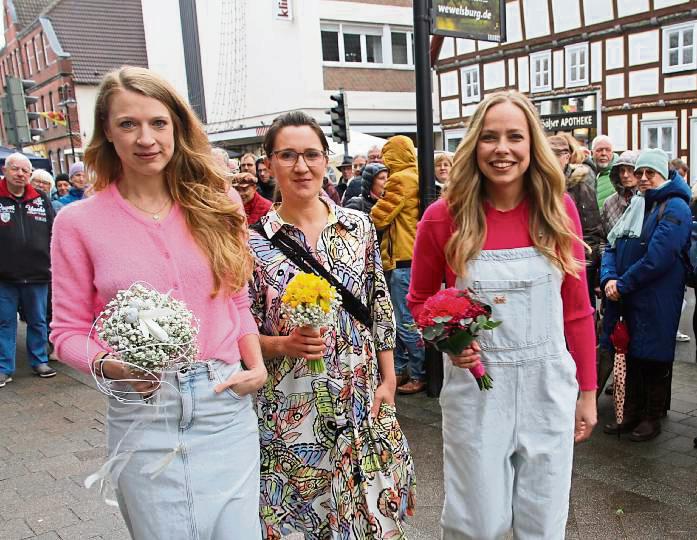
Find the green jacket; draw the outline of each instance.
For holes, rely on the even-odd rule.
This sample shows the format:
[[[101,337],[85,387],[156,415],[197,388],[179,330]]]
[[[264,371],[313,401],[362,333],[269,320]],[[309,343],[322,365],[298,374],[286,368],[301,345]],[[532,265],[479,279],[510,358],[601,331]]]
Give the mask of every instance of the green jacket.
[[[618,157],[614,154],[612,160],[608,167],[602,170],[597,170],[596,183],[596,196],[599,208],[602,210],[605,200],[616,192],[613,184],[610,178],[610,173],[612,168]]]

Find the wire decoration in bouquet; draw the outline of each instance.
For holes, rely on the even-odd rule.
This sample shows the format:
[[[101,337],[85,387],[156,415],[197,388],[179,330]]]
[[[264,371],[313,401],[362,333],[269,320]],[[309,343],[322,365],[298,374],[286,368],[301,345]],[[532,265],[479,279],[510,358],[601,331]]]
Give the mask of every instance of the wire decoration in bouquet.
[[[337,310],[341,303],[340,297],[336,289],[324,278],[313,274],[301,272],[293,277],[288,284],[282,298],[281,312],[296,327],[311,327],[316,330],[323,326],[331,325]],[[325,370],[324,359],[307,360],[308,369],[314,374],[322,374]]]
[[[493,330],[503,322],[491,319],[492,310],[490,306],[478,300],[470,289],[462,290],[452,287],[440,291],[425,302],[423,310],[418,317],[416,325],[424,340],[434,346],[438,351],[457,356],[470,346],[482,330]],[[477,383],[480,391],[493,389],[493,380],[480,361],[475,367],[469,368]]]
[[[170,296],[171,291],[162,294],[146,282],[134,282],[128,289],[118,291],[113,299],[108,302],[93,324],[90,335],[95,333],[108,350],[108,355],[128,367],[134,377],[116,380],[107,378],[102,373],[96,374],[94,363],[90,362],[91,372],[99,390],[106,395],[114,398],[123,403],[148,405],[163,383],[161,374],[195,361],[198,352],[197,339],[199,328],[198,320],[183,302]],[[123,389],[123,383],[141,382],[145,380],[153,380],[153,388],[146,393],[137,391],[131,387]]]

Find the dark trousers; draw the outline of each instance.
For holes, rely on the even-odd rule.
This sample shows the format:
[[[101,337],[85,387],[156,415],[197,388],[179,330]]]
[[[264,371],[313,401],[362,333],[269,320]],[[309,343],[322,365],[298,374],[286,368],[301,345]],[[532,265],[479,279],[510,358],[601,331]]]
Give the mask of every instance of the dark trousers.
[[[627,358],[626,394],[624,412],[625,422],[637,419],[646,420],[657,420],[661,418],[665,411],[670,389],[670,376],[672,364],[668,363],[636,358]]]

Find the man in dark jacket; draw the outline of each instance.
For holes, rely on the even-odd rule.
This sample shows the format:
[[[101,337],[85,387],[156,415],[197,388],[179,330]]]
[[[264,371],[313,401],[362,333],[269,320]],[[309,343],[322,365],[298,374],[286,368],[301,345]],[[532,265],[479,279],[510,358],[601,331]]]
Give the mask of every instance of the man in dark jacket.
[[[47,300],[50,277],[50,246],[51,230],[55,214],[48,196],[35,190],[29,183],[32,168],[29,160],[21,154],[15,152],[6,159],[4,170],[5,178],[0,181],[0,245],[3,253],[0,259],[0,387],[11,381],[15,370],[15,355],[18,311],[21,307],[27,325],[26,346],[33,371],[37,375],[44,378],[55,376],[56,372],[48,365],[47,347],[48,343],[47,314]]]
[[[591,249],[591,253],[586,255],[588,286],[591,305],[595,306],[595,289],[598,269],[600,265],[601,246],[603,242],[600,214],[597,204],[595,191],[593,187],[594,183],[594,174],[590,168],[582,164],[573,165],[569,163],[571,149],[567,140],[561,136],[551,136],[548,140],[553,151],[558,159],[566,178],[566,190],[575,203],[579,213],[583,235],[583,239]]]
[[[683,262],[689,242],[692,219],[688,204],[691,193],[685,182],[679,179],[668,180],[668,156],[659,149],[643,150],[635,163],[635,174],[639,181],[639,190],[644,196],[635,196],[608,237],[608,245],[602,259],[601,284],[608,300],[605,312],[601,346],[612,351],[610,337],[621,313],[627,323],[630,339],[627,360],[626,393],[623,422],[608,424],[604,429],[605,433],[631,432],[630,441],[645,441],[656,437],[661,432],[660,419],[664,411],[669,389],[669,376],[675,353],[675,339],[681,313],[687,269]]]
[[[362,175],[362,192],[360,196],[354,197],[344,204],[345,208],[354,209],[369,214],[373,206],[382,195],[388,175],[388,169],[380,163],[365,165]]]
[[[275,190],[276,186],[275,181],[271,176],[269,165],[266,157],[262,156],[256,160],[256,176],[258,181],[257,186],[257,191],[261,196],[269,201],[274,202]]]

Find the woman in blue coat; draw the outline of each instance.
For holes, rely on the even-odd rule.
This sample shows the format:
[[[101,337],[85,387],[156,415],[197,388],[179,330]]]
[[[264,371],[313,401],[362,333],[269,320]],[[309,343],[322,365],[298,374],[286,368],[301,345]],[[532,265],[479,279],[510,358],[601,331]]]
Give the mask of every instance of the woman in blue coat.
[[[635,167],[640,195],[633,198],[629,207],[608,235],[608,246],[602,259],[601,282],[608,300],[600,345],[611,350],[610,336],[622,311],[629,328],[630,342],[627,360],[626,393],[623,422],[607,424],[603,430],[607,433],[631,433],[630,441],[647,441],[660,434],[660,421],[669,392],[668,378],[675,351],[675,338],[680,317],[686,276],[684,257],[687,251],[691,228],[690,191],[686,183],[679,179],[669,180],[668,156],[659,149],[641,151]]]

